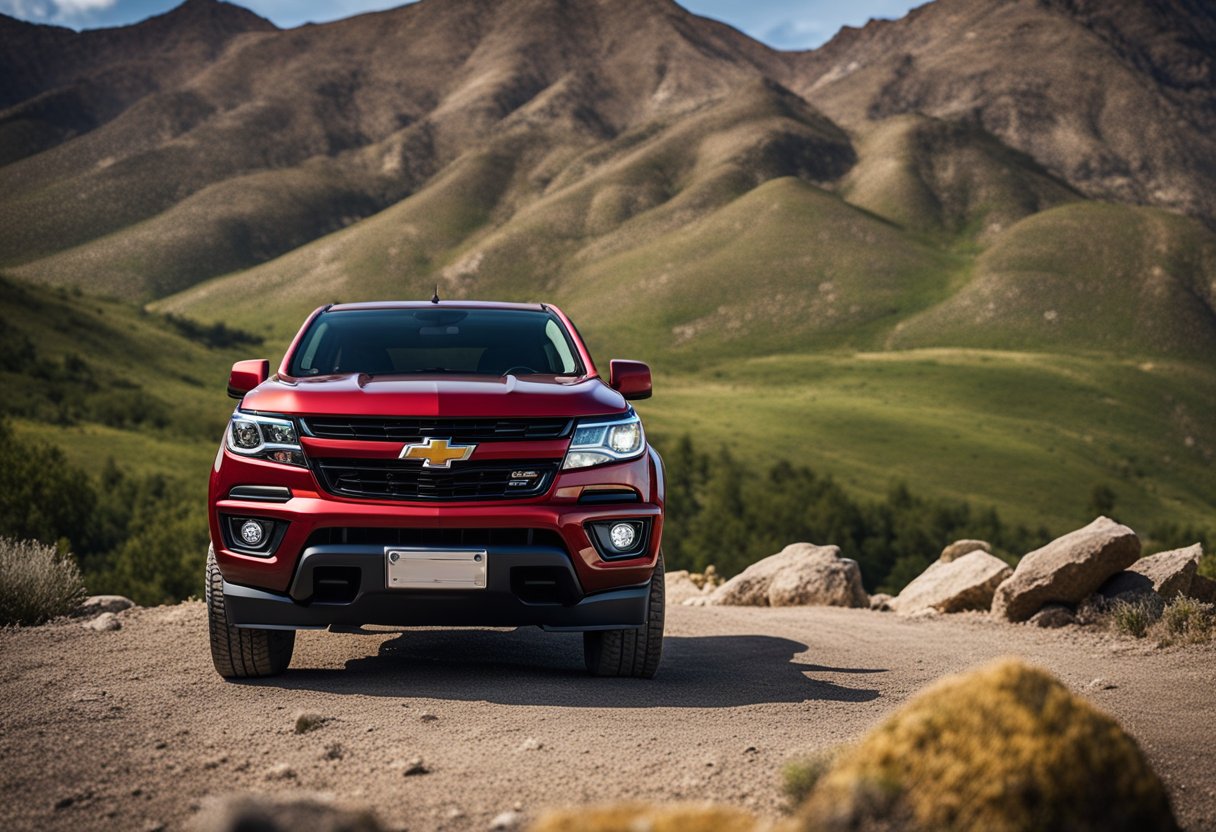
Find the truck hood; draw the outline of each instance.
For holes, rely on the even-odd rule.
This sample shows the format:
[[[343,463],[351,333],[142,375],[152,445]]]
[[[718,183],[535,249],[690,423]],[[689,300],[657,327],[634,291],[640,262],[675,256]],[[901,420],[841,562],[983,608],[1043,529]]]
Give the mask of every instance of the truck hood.
[[[597,377],[448,375],[372,376],[363,373],[296,379],[273,376],[245,396],[240,407],[245,410],[296,415],[335,415],[380,417],[499,418],[552,418],[608,415],[627,411],[626,399]]]

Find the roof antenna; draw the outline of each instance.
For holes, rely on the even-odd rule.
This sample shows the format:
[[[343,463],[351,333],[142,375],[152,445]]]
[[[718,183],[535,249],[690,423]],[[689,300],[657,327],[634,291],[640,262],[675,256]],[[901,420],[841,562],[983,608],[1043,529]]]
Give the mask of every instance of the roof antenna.
[[[435,284],[434,292],[430,302],[433,304],[439,304],[440,300],[437,289],[437,284]]]

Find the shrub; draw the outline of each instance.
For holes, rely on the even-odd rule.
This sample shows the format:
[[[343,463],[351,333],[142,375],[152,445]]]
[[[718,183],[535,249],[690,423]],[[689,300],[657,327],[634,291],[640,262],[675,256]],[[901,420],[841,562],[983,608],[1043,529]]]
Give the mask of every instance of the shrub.
[[[70,555],[61,555],[56,548],[33,541],[20,541],[0,536],[0,624],[35,625],[71,611],[85,597],[85,589],[78,568]]]
[[[824,752],[788,762],[782,770],[782,790],[792,805],[797,806],[804,802],[821,778],[829,769],[835,757],[835,752]]]
[[[1180,596],[1167,603],[1162,613],[1161,620],[1168,634],[1190,641],[1200,642],[1209,640],[1216,628],[1216,606],[1185,596]]]
[[[1166,790],[1134,740],[1119,725],[1043,671],[1008,658],[962,675],[943,679],[922,692],[850,750],[843,753],[813,791],[800,816],[805,830],[883,829],[922,830],[1000,830],[1010,832],[1051,829],[1094,830],[1177,830]]]
[[[582,807],[566,810],[548,810],[530,828],[530,832],[631,832],[636,829],[650,832],[753,832],[761,827],[755,818],[743,810],[716,804],[669,804],[651,805],[626,803],[617,805]]]
[[[1129,601],[1122,599],[1115,601],[1111,608],[1111,618],[1113,625],[1118,632],[1138,638],[1143,638],[1147,633],[1150,626],[1162,616],[1162,603],[1158,597],[1146,597]]]

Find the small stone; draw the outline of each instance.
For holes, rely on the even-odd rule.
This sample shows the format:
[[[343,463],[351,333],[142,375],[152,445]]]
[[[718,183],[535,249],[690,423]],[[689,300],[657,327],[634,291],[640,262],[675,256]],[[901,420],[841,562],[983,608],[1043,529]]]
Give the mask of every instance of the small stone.
[[[167,741],[160,740],[154,743],[154,748],[158,750],[165,750],[168,746]]]
[[[522,742],[518,748],[518,751],[534,751],[542,749],[544,746],[542,742],[532,737],[528,737]]]
[[[424,722],[432,722],[438,720],[438,716],[432,713],[428,712],[424,712],[420,715],[419,719]]]
[[[294,733],[299,734],[303,734],[315,730],[330,720],[329,718],[314,712],[306,712],[302,711],[297,713],[294,719]]]
[[[465,813],[459,807],[452,807],[447,810],[444,817],[449,820],[458,820],[465,817]]]
[[[1061,604],[1049,604],[1029,618],[1029,622],[1036,626],[1044,628],[1058,628],[1077,623],[1075,615],[1069,607]]]
[[[757,754],[758,750],[756,746],[752,745],[745,748],[744,753],[747,754]]]
[[[297,774],[293,768],[286,763],[280,763],[273,766],[266,771],[265,779],[270,780],[287,780],[296,778]]]
[[[1090,690],[1109,690],[1116,689],[1118,686],[1112,682],[1099,677],[1087,683],[1086,688]]]
[[[110,612],[105,612],[81,625],[88,629],[98,632],[116,631],[122,629],[122,624],[114,613]]]
[[[115,595],[95,595],[87,598],[71,612],[72,617],[85,618],[91,618],[103,613],[117,613],[131,608],[135,606],[133,601],[123,596]]]
[[[403,770],[403,776],[410,777],[408,776],[424,775],[430,773],[430,770],[419,756],[406,761]]]
[[[167,826],[163,823],[158,821],[147,821],[142,828],[142,832],[164,832]]]
[[[322,758],[329,760],[341,760],[344,756],[344,748],[340,743],[334,742],[327,745]]]
[[[522,814],[513,810],[508,810],[497,815],[491,820],[490,827],[491,832],[505,832],[518,828],[522,821]]]
[[[225,755],[221,755],[216,757],[212,757],[204,761],[203,768],[208,770],[215,769],[228,762],[228,757]]]

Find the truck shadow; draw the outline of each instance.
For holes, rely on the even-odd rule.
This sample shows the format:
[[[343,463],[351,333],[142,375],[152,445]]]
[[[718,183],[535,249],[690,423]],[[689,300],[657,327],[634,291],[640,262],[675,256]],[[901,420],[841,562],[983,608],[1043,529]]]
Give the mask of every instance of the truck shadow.
[[[282,676],[256,682],[260,685],[343,694],[419,697],[442,700],[487,701],[501,704],[582,707],[675,707],[704,708],[811,701],[867,702],[880,697],[880,690],[826,680],[820,675],[885,673],[885,669],[827,667],[803,662],[809,646],[790,639],[759,635],[667,636],[662,666],[655,680],[591,678],[583,669],[582,636],[521,629],[513,631],[467,630],[413,630],[384,641],[377,655],[349,660],[344,670],[292,669]]]

